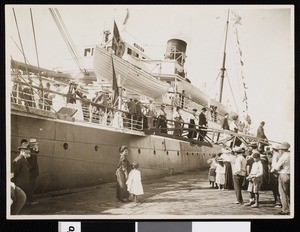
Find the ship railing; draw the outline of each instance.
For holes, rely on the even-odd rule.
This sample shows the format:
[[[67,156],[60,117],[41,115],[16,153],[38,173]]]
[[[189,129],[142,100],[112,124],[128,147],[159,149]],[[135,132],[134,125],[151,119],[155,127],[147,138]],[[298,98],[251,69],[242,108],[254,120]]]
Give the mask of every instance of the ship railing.
[[[73,117],[73,121],[88,123],[117,128],[139,131],[144,131],[144,118],[142,117],[137,118],[136,115],[131,115],[128,111],[120,110],[110,106],[96,103],[93,102],[84,98],[76,97],[72,98],[77,103],[73,104],[67,103],[69,95],[42,88],[18,80],[14,80],[14,85],[11,92],[11,103],[14,105],[24,106],[27,110],[31,108],[31,113],[38,113],[38,111],[50,112],[62,119],[61,114],[63,114],[67,111],[61,112],[61,108],[71,109],[67,112],[71,112],[69,116]],[[24,92],[25,87],[28,87],[29,91]]]

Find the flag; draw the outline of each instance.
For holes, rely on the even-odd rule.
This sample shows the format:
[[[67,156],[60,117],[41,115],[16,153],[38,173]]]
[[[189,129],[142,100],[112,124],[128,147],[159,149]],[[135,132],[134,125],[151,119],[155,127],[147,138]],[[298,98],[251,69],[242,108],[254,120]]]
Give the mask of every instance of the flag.
[[[112,59],[112,66],[113,78],[112,89],[114,94],[113,95],[112,103],[114,104],[116,101],[119,95],[119,90],[117,81],[116,76],[115,70],[114,66],[113,57],[111,57]]]
[[[123,20],[123,24],[124,26],[127,22],[129,17],[129,10],[127,7],[126,11],[126,15],[124,21]]]
[[[115,55],[121,58],[123,55],[125,50],[125,46],[123,41],[121,39],[120,34],[116,23],[114,20],[113,36],[112,45],[112,49],[115,51]]]
[[[232,11],[232,13],[234,17],[233,20],[234,18],[234,22],[235,26],[236,24],[240,24],[241,26],[241,18],[242,20],[241,16],[240,16],[236,13]]]

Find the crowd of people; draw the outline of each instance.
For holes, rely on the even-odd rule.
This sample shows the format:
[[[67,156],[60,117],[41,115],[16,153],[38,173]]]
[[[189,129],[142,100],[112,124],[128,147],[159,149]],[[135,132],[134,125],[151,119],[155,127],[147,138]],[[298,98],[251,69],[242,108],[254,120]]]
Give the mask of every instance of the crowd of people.
[[[276,146],[262,148],[257,142],[251,142],[247,148],[243,147],[235,147],[231,149],[228,147],[224,147],[219,155],[214,155],[207,161],[210,165],[208,174],[208,178],[211,188],[218,188],[220,191],[226,189],[235,191],[236,199],[236,204],[248,206],[255,208],[259,207],[259,199],[260,191],[272,190],[274,198],[274,207],[282,209],[278,214],[285,215],[291,214],[289,206],[290,202],[290,153],[289,149],[291,144],[284,142]],[[242,193],[242,189],[248,191],[249,195],[249,201],[245,203]]]
[[[216,188],[220,190],[234,190],[236,198],[235,204],[258,208],[260,204],[259,197],[262,191],[272,190],[274,198],[274,207],[281,208],[280,215],[290,215],[290,149],[290,143],[284,142],[276,146],[261,148],[257,142],[251,142],[248,147],[234,147],[233,149],[224,146],[219,154],[213,154],[211,158],[206,162],[210,164],[208,178],[211,188]],[[36,187],[36,180],[39,175],[39,170],[37,156],[39,149],[39,143],[35,138],[28,139],[22,139],[19,148],[20,154],[12,161],[11,186],[11,214],[15,215],[20,213],[24,205],[30,206],[38,203],[33,198]],[[119,148],[119,161],[117,166],[116,175],[117,184],[116,193],[117,200],[120,202],[126,202],[131,201],[138,202],[138,197],[144,194],[139,163],[135,162],[130,163],[127,158],[128,154],[128,147],[124,145]],[[248,200],[244,201],[243,191],[247,191],[249,195]]]

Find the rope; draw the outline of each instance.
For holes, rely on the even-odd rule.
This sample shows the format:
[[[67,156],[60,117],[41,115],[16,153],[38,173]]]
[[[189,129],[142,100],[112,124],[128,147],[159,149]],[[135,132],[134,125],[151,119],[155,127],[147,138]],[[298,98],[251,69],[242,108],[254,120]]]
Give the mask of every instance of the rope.
[[[18,23],[15,12],[14,8],[12,9],[13,11],[14,17],[17,29],[18,35],[20,42],[22,53],[24,60],[25,65],[28,77],[29,79],[29,74],[27,65],[26,60],[25,54],[23,46],[22,41],[20,34],[19,27],[18,28]]]
[[[85,73],[85,69],[84,71],[83,69],[76,54],[76,51],[74,50],[75,46],[72,46],[70,36],[67,31],[61,17],[60,16],[58,11],[54,11],[54,9],[50,8],[49,9],[49,10],[58,28],[58,29],[62,36],[68,48],[72,55],[74,60],[77,64],[77,65],[82,73]],[[68,34],[69,38],[67,36]]]
[[[229,78],[227,77],[227,78],[229,85],[230,89],[234,102],[235,106],[238,112],[239,107],[238,109],[236,102],[232,89]],[[227,72],[226,71],[226,76],[227,76]]]
[[[32,13],[32,9],[30,8],[31,21],[32,25],[33,35],[34,37],[35,49],[37,61],[39,72],[38,77],[39,75],[39,79],[40,77],[40,73],[41,74],[39,61],[38,52],[36,39],[35,30],[33,17]],[[41,83],[41,79],[40,79],[40,83]]]
[[[76,58],[80,64],[80,69],[82,72],[82,69],[85,74],[86,72],[87,71],[83,68],[84,66],[82,60],[78,57],[80,57],[77,48],[74,43],[71,37],[63,20],[57,8],[55,8],[55,10],[60,20],[65,32],[67,35],[69,41],[74,51],[74,54]]]
[[[12,39],[12,35],[11,38],[14,43],[22,55],[23,55],[23,53],[21,49],[17,44],[13,38]],[[30,65],[30,63],[26,57],[25,58],[26,60],[29,65]]]

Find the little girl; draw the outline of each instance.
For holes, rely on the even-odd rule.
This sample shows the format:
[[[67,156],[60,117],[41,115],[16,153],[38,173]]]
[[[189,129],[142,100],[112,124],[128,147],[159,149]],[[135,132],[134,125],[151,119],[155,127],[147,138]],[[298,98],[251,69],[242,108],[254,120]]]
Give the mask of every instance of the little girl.
[[[224,160],[222,158],[218,158],[217,162],[216,173],[216,184],[218,184],[218,188],[220,191],[222,187],[222,190],[224,190],[225,178],[225,169]]]
[[[216,178],[216,171],[217,163],[216,154],[212,154],[212,158],[208,159],[207,162],[209,165],[210,163],[210,167],[208,175],[208,179],[210,184],[213,189],[215,184]],[[216,185],[217,187],[217,184]]]
[[[133,195],[133,200],[136,204],[138,202],[137,197],[138,195],[142,195],[144,194],[141,179],[141,174],[139,170],[137,169],[139,165],[137,162],[133,162],[132,165],[132,169],[129,174],[127,181],[126,180],[127,188],[128,192]]]

